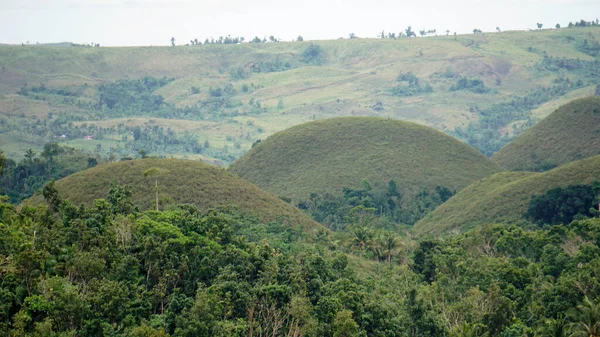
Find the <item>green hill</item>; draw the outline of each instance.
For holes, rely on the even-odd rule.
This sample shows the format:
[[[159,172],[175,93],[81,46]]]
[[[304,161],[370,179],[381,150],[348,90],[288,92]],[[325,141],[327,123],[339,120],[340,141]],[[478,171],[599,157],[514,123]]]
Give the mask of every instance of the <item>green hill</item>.
[[[495,162],[509,170],[516,171],[544,171],[554,167],[563,165],[572,161],[586,158],[600,154],[600,97],[590,97],[576,100],[562,106],[553,113],[515,139],[492,157]]]
[[[0,141],[8,157],[19,159],[29,147],[39,152],[45,142],[56,139],[69,146],[96,152],[104,157],[137,157],[139,149],[151,154],[203,160],[225,166],[246,152],[254,142],[284,129],[313,120],[342,116],[374,116],[413,121],[455,134],[487,154],[493,153],[528,125],[528,121],[541,119],[566,100],[593,95],[600,76],[595,49],[600,39],[600,28],[547,29],[531,32],[510,32],[394,39],[352,39],[321,41],[197,45],[169,47],[126,47],[118,48],[74,46],[0,46]],[[165,76],[165,82],[153,82]]]
[[[369,117],[344,117],[312,122],[293,127],[267,138],[230,166],[230,171],[276,195],[299,201],[307,199],[311,193],[341,194],[342,187],[359,188],[363,179],[367,179],[374,188],[382,189],[393,178],[402,194],[413,196],[424,188],[446,187],[451,190],[459,190],[472,182],[500,171],[499,167],[475,150],[463,143],[434,129],[409,122]]]
[[[420,235],[426,234],[437,235],[445,233],[465,231],[478,225],[484,224],[505,222],[510,223],[524,223],[523,215],[527,210],[529,202],[532,196],[542,194],[551,189],[575,184],[590,183],[600,178],[600,155],[590,158],[574,162],[543,173],[523,172],[502,172],[474,183],[461,191],[416,224],[413,228],[414,232]]]
[[[167,204],[175,203],[196,205],[201,210],[217,207],[235,207],[246,214],[255,216],[264,221],[282,221],[311,228],[319,226],[295,208],[253,185],[248,183],[220,168],[194,161],[174,159],[153,159],[149,158],[101,165],[69,176],[56,182],[56,187],[62,197],[76,204],[91,204],[95,199],[106,198],[110,182],[131,186],[133,192],[132,201],[143,210],[155,208],[155,177],[158,177],[159,199],[163,209]],[[157,176],[145,176],[144,172],[156,167],[159,172]]]

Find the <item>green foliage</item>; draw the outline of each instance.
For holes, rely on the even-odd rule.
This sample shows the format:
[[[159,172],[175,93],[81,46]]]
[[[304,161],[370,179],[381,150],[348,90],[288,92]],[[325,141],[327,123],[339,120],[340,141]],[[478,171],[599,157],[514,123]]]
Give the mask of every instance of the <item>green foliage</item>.
[[[302,62],[309,64],[316,65],[321,65],[326,61],[327,57],[320,45],[310,43],[302,53],[301,58]]]
[[[456,193],[443,186],[437,186],[433,189],[423,189],[412,199],[405,199],[398,190],[395,180],[390,180],[387,185],[387,191],[380,188],[373,190],[366,178],[362,183],[362,189],[342,188],[342,193],[331,194],[311,193],[308,200],[299,202],[298,207],[304,210],[316,221],[334,230],[343,230],[347,225],[358,222],[356,214],[358,210],[370,210],[374,221],[373,226],[392,229],[397,224],[412,225]]]
[[[492,157],[493,160],[507,169],[515,171],[545,171],[554,167],[566,164],[575,160],[586,158],[600,154],[600,134],[597,129],[600,124],[600,97],[590,97],[572,101],[558,109],[550,115],[515,139]]]
[[[398,84],[391,90],[393,96],[411,96],[416,95],[422,93],[429,93],[433,92],[433,90],[429,83],[426,83],[422,86],[418,77],[411,72],[406,73],[400,73],[397,79]]]
[[[468,90],[469,91],[480,94],[484,94],[490,92],[490,88],[486,87],[482,80],[478,79],[469,79],[465,77],[460,77],[455,84],[450,87],[449,90],[452,91]]]
[[[0,334],[11,336],[261,336],[384,336],[389,337],[424,336],[463,336],[518,337],[537,331],[542,336],[595,336],[598,332],[600,317],[596,301],[600,296],[600,284],[597,277],[600,264],[600,219],[579,220],[545,230],[526,230],[515,226],[491,225],[445,240],[414,240],[386,235],[391,241],[386,249],[403,251],[406,255],[394,260],[385,272],[341,246],[329,248],[312,239],[310,232],[300,233],[280,222],[268,225],[238,213],[204,212],[190,205],[178,205],[167,211],[130,212],[128,208],[110,207],[113,203],[130,206],[130,196],[122,186],[113,186],[106,200],[97,200],[90,206],[76,207],[59,195],[55,200],[64,200],[54,209],[22,207],[0,204],[5,211],[0,218]],[[337,236],[352,243],[360,236],[364,245],[357,253],[362,255],[375,254],[375,233],[366,226],[355,227],[355,236]],[[395,194],[393,184],[388,184],[390,194]]]
[[[348,310],[344,310],[337,313],[333,322],[332,327],[333,333],[333,337],[359,337],[359,327],[356,323],[352,318],[352,312]]]
[[[164,100],[162,96],[152,94],[155,90],[164,86],[173,80],[165,77],[158,79],[150,76],[137,80],[120,80],[112,83],[102,84],[98,87],[99,96],[98,103],[100,107],[104,106],[111,110],[126,110],[124,111],[137,110],[143,112],[149,112],[158,110],[162,107]]]
[[[8,196],[13,203],[17,203],[31,196],[46,183],[52,180],[62,178],[76,172],[84,170],[88,167],[88,160],[93,159],[87,153],[58,145],[55,141],[46,144],[40,157],[31,149],[27,151],[24,158],[18,163],[10,159],[4,160],[3,170],[0,170],[0,192]],[[0,159],[4,158],[0,154]]]
[[[596,206],[598,192],[590,185],[572,185],[562,188],[560,187],[549,190],[544,195],[533,196],[529,204],[529,207],[525,215],[528,218],[532,221],[539,224],[561,224],[566,225],[572,222],[576,216],[580,216],[589,217],[593,215],[589,210]]]
[[[255,73],[265,73],[280,72],[289,70],[297,67],[297,61],[290,55],[277,55],[273,57],[265,57],[260,61],[252,64],[251,70]]]

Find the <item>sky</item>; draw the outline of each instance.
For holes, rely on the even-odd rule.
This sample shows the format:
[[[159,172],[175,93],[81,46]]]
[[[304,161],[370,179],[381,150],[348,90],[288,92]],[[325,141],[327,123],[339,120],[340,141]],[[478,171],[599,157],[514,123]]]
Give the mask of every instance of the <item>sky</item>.
[[[492,32],[498,27],[503,30],[519,30],[534,29],[539,21],[548,29],[559,23],[564,26],[570,21],[583,19],[590,21],[600,17],[600,0],[459,0],[455,1],[439,0],[267,0],[108,0],[0,0],[0,42],[9,44],[66,42],[83,43],[98,43],[103,46],[158,45],[168,45],[173,36],[178,44],[184,44],[196,38],[202,41],[207,38],[231,35],[250,39],[255,36],[264,37],[274,36],[280,39],[290,41],[300,35],[306,40],[347,38],[351,32],[360,37],[376,37],[381,31],[397,33],[410,25],[415,30],[437,30],[439,35],[446,31],[469,34],[475,28]]]

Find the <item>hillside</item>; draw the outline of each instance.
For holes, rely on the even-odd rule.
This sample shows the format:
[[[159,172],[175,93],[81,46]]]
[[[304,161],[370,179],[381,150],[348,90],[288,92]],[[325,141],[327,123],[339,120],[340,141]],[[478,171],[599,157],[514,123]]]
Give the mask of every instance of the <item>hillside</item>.
[[[102,165],[71,175],[56,182],[56,187],[62,197],[76,204],[91,205],[95,199],[106,198],[110,182],[131,186],[133,192],[132,201],[143,210],[155,208],[155,177],[158,177],[158,186],[161,208],[173,203],[192,204],[203,210],[216,207],[234,207],[249,215],[253,215],[264,221],[282,221],[311,228],[319,226],[293,207],[220,168],[193,161],[174,159],[149,159],[126,161]],[[144,172],[152,168],[159,168],[158,176],[145,176]]]
[[[575,100],[562,106],[550,115],[515,139],[492,157],[494,161],[508,170],[517,171],[542,171],[566,164],[572,161],[586,158],[600,154],[600,97],[591,97]]]
[[[519,223],[524,222],[523,215],[527,210],[531,196],[542,194],[553,188],[564,187],[574,184],[590,183],[600,178],[600,155],[590,158],[574,162],[543,173],[523,172],[502,172],[474,183],[461,191],[416,224],[413,229],[416,234],[422,235],[426,234],[437,235],[444,233],[465,231],[481,224],[498,223],[502,222],[513,223]]]
[[[45,142],[53,140],[109,158],[139,157],[138,151],[143,150],[150,154],[203,160],[225,166],[246,152],[256,140],[303,122],[340,116],[375,116],[413,121],[453,134],[490,155],[529,125],[553,111],[558,102],[592,95],[600,78],[596,47],[600,38],[600,28],[577,28],[509,32],[393,39],[349,39],[328,41],[194,45],[170,47],[133,47],[115,48],[75,46],[0,46],[0,142],[8,157],[19,159],[28,148],[39,151]]]
[[[361,182],[364,178],[376,189],[383,189],[391,179],[395,179],[399,191],[406,196],[414,196],[424,188],[446,187],[451,190],[459,190],[472,182],[500,171],[500,168],[475,150],[461,142],[434,129],[409,122],[369,117],[341,117],[307,123],[280,132],[264,140],[230,166],[230,171],[272,193],[279,196],[290,198],[297,202],[308,198],[311,193],[341,194],[342,187],[357,188],[361,186]]]

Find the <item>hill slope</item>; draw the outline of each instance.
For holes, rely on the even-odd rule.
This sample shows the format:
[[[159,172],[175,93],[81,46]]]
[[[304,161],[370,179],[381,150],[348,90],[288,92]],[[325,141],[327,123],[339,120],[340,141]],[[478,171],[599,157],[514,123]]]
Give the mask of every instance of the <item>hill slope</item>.
[[[556,166],[560,166],[575,160],[586,158],[600,154],[600,97],[590,97],[573,101],[563,106],[515,139],[492,157],[495,162],[509,170],[516,171],[542,171]]]
[[[306,123],[275,134],[256,146],[230,166],[230,171],[272,193],[298,201],[307,199],[311,193],[323,193],[340,194],[342,187],[360,188],[362,179],[366,179],[376,188],[383,188],[393,178],[402,194],[413,195],[423,188],[433,188],[439,185],[454,190],[460,189],[479,179],[500,171],[500,168],[475,150],[463,143],[431,128],[408,122],[369,117],[343,117]]]
[[[566,186],[574,184],[589,183],[600,178],[600,155],[583,160],[577,161],[543,173],[523,172],[502,172],[474,183],[461,191],[416,224],[413,228],[414,232],[421,235],[426,234],[436,235],[456,231],[464,231],[481,224],[500,222],[516,223],[525,222],[522,216],[527,210],[529,202],[532,196],[542,194],[553,188]]]
[[[0,46],[0,143],[9,157],[20,158],[29,147],[39,152],[45,141],[55,139],[73,147],[94,151],[103,156],[134,157],[142,149],[150,154],[203,159],[225,166],[246,152],[253,142],[289,127],[313,120],[342,116],[375,116],[414,121],[448,132],[461,128],[456,134],[486,153],[492,154],[533,118],[538,120],[553,111],[557,102],[592,95],[600,77],[593,48],[600,39],[600,28],[547,29],[531,32],[509,32],[402,39],[370,39],[161,47],[104,48],[55,46]],[[150,88],[141,94],[124,90],[131,87],[144,88],[133,82],[146,76],[170,79],[165,83]],[[141,107],[136,104],[113,104],[115,99],[121,103],[145,101],[150,105]],[[112,86],[119,81],[126,81],[120,86]]]
[[[268,193],[220,168],[193,161],[174,159],[142,159],[101,165],[72,175],[57,181],[56,187],[62,197],[75,203],[91,204],[95,199],[106,197],[111,182],[122,185],[126,184],[132,187],[134,204],[143,209],[154,209],[155,195],[154,188],[155,176],[144,177],[144,172],[156,167],[161,171],[158,175],[159,198],[166,203],[194,204],[201,210],[222,206],[233,206],[247,214],[256,216],[263,221],[286,221],[292,224],[308,227],[320,226],[305,216],[302,212]]]

